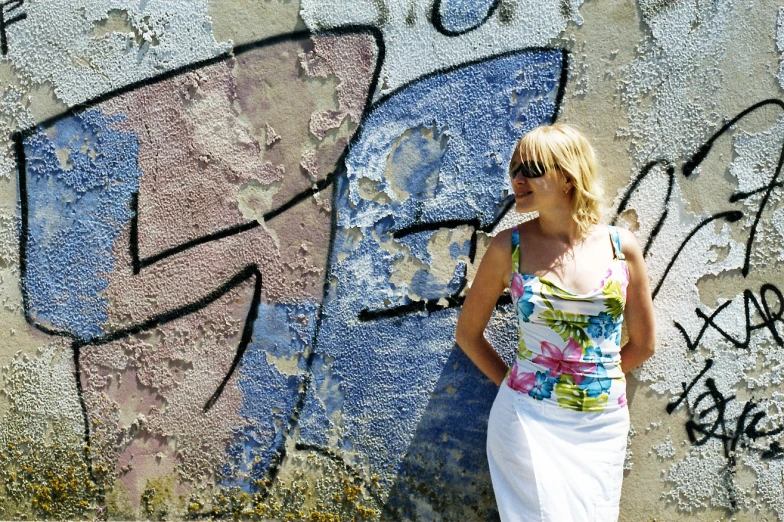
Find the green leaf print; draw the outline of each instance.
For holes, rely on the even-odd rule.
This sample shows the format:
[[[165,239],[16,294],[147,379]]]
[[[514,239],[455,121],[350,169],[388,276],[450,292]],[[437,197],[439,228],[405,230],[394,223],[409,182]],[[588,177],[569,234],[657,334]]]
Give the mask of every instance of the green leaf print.
[[[605,306],[609,314],[616,320],[623,314],[625,305],[625,300],[623,296],[620,281],[614,279],[607,282],[602,290],[605,301]]]
[[[586,330],[590,324],[588,319],[585,315],[572,313],[554,309],[549,309],[541,312],[540,317],[544,319],[547,325],[558,334],[565,341],[572,337],[584,349],[592,344]]]
[[[563,300],[576,301],[589,302],[590,299],[578,296],[561,288],[549,280],[542,278],[538,278],[541,285],[541,290],[540,295],[545,305],[552,310],[554,310],[553,306],[547,298],[546,293],[548,293],[552,296]]]
[[[576,385],[572,376],[564,374],[560,377],[559,381],[555,386],[555,390],[558,403],[561,407],[577,411],[588,412],[600,412],[604,410],[610,396],[604,392],[597,397],[589,397],[586,390],[580,388]]]
[[[533,352],[527,349],[524,338],[522,332],[519,332],[518,338],[519,338],[518,346],[517,357],[521,359],[526,359],[530,360],[533,356]]]

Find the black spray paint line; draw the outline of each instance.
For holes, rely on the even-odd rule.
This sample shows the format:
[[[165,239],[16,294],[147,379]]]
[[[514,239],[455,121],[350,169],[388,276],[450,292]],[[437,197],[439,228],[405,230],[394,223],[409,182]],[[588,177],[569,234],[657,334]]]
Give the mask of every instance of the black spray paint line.
[[[727,211],[715,214],[705,219],[695,226],[682,242],[670,260],[663,274],[652,293],[652,299],[655,299],[663,284],[681,253],[690,240],[705,226],[719,219],[731,222],[738,222],[743,216],[743,212],[739,211]]]
[[[481,228],[480,218],[446,220],[438,222],[417,223],[393,232],[393,237],[398,238],[415,233],[446,228],[453,229],[462,226],[469,226],[473,228],[470,244],[469,259],[473,263],[476,252],[479,231],[489,233],[511,209],[514,204],[514,196],[510,195],[501,200],[498,205],[501,209],[498,216],[489,224]],[[435,75],[444,74],[491,59],[533,51],[539,52],[556,50],[561,52],[561,67],[551,123],[556,123],[563,104],[568,78],[568,62],[571,54],[564,48],[546,48],[538,47],[515,51],[509,51],[484,59],[467,62],[457,67],[453,66],[426,75],[389,93],[373,104],[371,111],[387,99],[413,84],[427,79]],[[400,317],[416,313],[425,312],[429,315],[438,311],[462,306],[465,297],[460,295],[467,284],[466,274],[462,274],[458,289],[452,294],[442,298],[448,300],[446,305],[439,304],[437,300],[422,300],[395,307],[378,310],[362,309],[357,318],[363,322],[385,318]],[[499,307],[511,303],[510,295],[503,294],[495,305]]]
[[[658,220],[647,239],[643,249],[643,256],[647,256],[654,240],[659,234],[668,214],[669,209],[668,205],[671,198],[674,182],[675,165],[666,160],[657,160],[647,163],[638,175],[634,179],[632,183],[622,199],[614,216],[611,221],[611,225],[616,225],[619,216],[626,210],[631,198],[637,190],[642,181],[648,176],[655,166],[660,165],[665,165],[668,182],[667,190],[663,204],[663,207]]]
[[[440,33],[446,36],[453,37],[460,36],[473,31],[481,27],[490,19],[501,4],[501,0],[493,0],[493,3],[489,7],[487,12],[481,21],[476,24],[460,30],[453,31],[445,27],[443,23],[443,19],[441,13],[441,5],[444,0],[434,0],[430,13],[430,21],[434,28]]]
[[[562,56],[560,82],[556,96],[553,122],[557,118],[565,93],[565,85],[567,77],[567,65],[568,52],[564,49],[535,48],[506,52],[480,60],[475,60],[456,66],[451,66],[432,72],[403,85],[368,105],[360,123],[350,142],[352,145],[360,140],[368,117],[373,111],[391,97],[415,84],[436,76],[441,75],[497,58],[526,53],[559,50]],[[312,381],[313,363],[316,355],[315,347],[319,346],[319,340],[322,324],[322,309],[318,310],[312,351],[301,355],[306,358],[305,374],[296,403],[284,428],[284,432],[276,452],[281,458],[273,463],[267,473],[272,477],[277,477],[280,465],[286,453],[285,443],[296,427]],[[330,234],[325,274],[331,273],[333,252],[337,230],[337,216],[334,210],[331,214]],[[344,157],[335,172],[335,178],[348,175]],[[324,278],[322,302],[328,296],[330,284],[329,278]],[[336,210],[338,202],[338,193],[333,190],[331,196],[331,208]],[[379,52],[380,59],[376,65],[380,75],[385,49],[382,45]],[[514,198],[507,198],[501,217],[510,209]],[[450,302],[451,307],[460,306],[464,298],[458,297]],[[365,480],[365,487],[375,495],[375,487],[371,487],[369,482]],[[420,311],[403,309],[398,311],[403,315]],[[368,93],[375,92],[377,77],[374,77],[374,82]],[[506,301],[511,302],[510,296],[502,296],[498,303]],[[364,311],[360,311],[358,318],[365,321]],[[459,292],[467,282],[464,277]],[[413,302],[412,307],[423,306]],[[428,303],[423,303],[427,310]],[[382,318],[380,313],[377,319]],[[475,252],[475,244],[472,251]]]
[[[722,126],[720,130],[710,137],[706,142],[682,167],[683,176],[689,177],[708,155],[714,143],[721,137],[730,130],[732,126],[750,114],[762,108],[772,105],[784,111],[784,102],[778,99],[767,99],[753,105],[741,112]],[[746,193],[735,193],[730,197],[729,202],[733,203],[760,192],[765,192],[751,227],[746,247],[746,254],[742,274],[747,277],[750,269],[750,256],[757,228],[763,212],[774,189],[780,186],[778,178],[784,164],[784,143],[782,145],[776,169],[772,178],[768,185],[758,190]]]
[[[368,98],[363,115],[370,113],[393,96],[417,83],[486,61],[524,53],[559,50],[562,54],[562,65],[559,85],[556,96],[553,123],[557,118],[565,93],[568,53],[565,49],[533,48],[504,52],[484,59],[471,61],[455,66],[446,67],[412,80],[371,103],[370,100],[377,87],[385,54],[385,48],[380,41],[381,33],[374,32],[373,36],[377,37],[378,61],[368,91]],[[138,242],[138,213],[133,214],[131,226],[131,237],[136,239],[131,243],[130,250],[135,274],[145,267],[199,245],[225,238],[257,228],[260,224],[255,220],[228,227],[196,238],[143,259],[139,259]],[[310,187],[293,196],[286,202],[264,214],[263,221],[269,221],[301,202],[329,187],[336,181],[340,167],[333,171]],[[349,150],[360,139],[364,126],[364,116],[338,161],[338,165],[344,163]],[[138,211],[138,193],[134,193],[132,205]],[[314,33],[313,37],[333,33],[338,30],[333,30],[328,33]],[[259,44],[248,44],[249,50],[259,48]],[[279,43],[280,38],[276,37],[274,43]],[[362,27],[354,29],[361,33]],[[210,60],[208,66],[216,61]],[[125,94],[124,88],[120,94]],[[103,95],[100,101],[105,101]],[[186,72],[190,72],[190,66]]]
[[[678,398],[667,405],[666,411],[670,415],[684,400],[690,413],[685,428],[690,442],[697,446],[706,444],[710,440],[719,440],[722,444],[728,472],[726,478],[731,481],[737,461],[736,452],[740,446],[760,450],[750,443],[764,437],[771,437],[784,432],[784,425],[765,430],[756,428],[767,416],[766,411],[754,411],[759,405],[753,398],[744,404],[741,413],[732,426],[726,418],[727,404],[738,399],[734,395],[727,397],[721,394],[712,378],[706,378],[704,384],[707,390],[698,396],[693,405],[688,403],[688,395],[696,384],[701,381],[713,364],[713,359],[707,359],[704,367],[689,384],[683,383],[684,390]],[[709,315],[698,308],[694,312],[703,322],[695,340],[690,337],[681,323],[672,321],[681,335],[689,351],[696,351],[708,327],[716,330],[724,340],[741,349],[748,349],[753,331],[767,329],[778,346],[784,345],[784,340],[777,330],[777,323],[782,321],[784,310],[784,297],[779,289],[771,283],[764,283],[759,290],[760,301],[749,288],[744,291],[745,339],[737,339],[717,323],[717,318],[733,301],[725,301]],[[742,275],[747,278],[750,270],[750,258],[757,228],[773,191],[784,186],[778,179],[784,163],[784,144],[782,144],[775,172],[767,185],[745,192],[735,192],[728,199],[728,203],[735,203],[758,194],[763,194],[746,242]],[[707,157],[715,142],[746,116],[769,105],[784,109],[784,102],[777,99],[767,99],[752,105],[727,122],[702,145],[680,168],[687,179]],[[613,221],[625,210],[632,195],[655,164],[667,164],[668,187],[662,212],[652,232],[646,241],[644,253],[647,257],[651,244],[658,235],[667,216],[674,180],[674,169],[667,160],[659,160],[646,165],[623,197]],[[670,260],[652,294],[655,298],[678,257],[688,242],[701,228],[718,219],[736,223],[744,216],[744,212],[731,210],[710,215],[692,229]],[[760,453],[763,459],[782,458],[784,450],[777,441],[773,441]],[[728,487],[731,507],[738,508],[731,483]],[[771,293],[779,305],[774,309],[768,299]],[[763,319],[754,325],[751,316],[755,313]],[[699,408],[707,401],[713,401],[704,408]],[[715,414],[715,421],[706,421]]]
[[[245,320],[241,339],[238,345],[232,362],[217,388],[203,406],[203,414],[211,408],[221,395],[226,384],[236,369],[252,338],[253,325],[258,313],[262,287],[262,277],[257,265],[253,264],[246,267],[218,289],[196,301],[162,314],[155,316],[144,322],[110,334],[88,340],[82,340],[74,339],[72,344],[76,383],[81,408],[84,419],[84,428],[85,444],[90,446],[90,427],[81,379],[81,356],[83,347],[100,346],[154,329],[175,320],[202,310],[211,304],[251,279],[254,279],[254,290],[249,309]]]
[[[17,160],[21,218],[20,235],[20,274],[22,282],[22,297],[26,321],[32,326],[48,334],[66,337],[72,340],[76,384],[84,422],[85,448],[90,444],[90,431],[81,379],[81,347],[101,345],[152,329],[200,310],[251,278],[255,278],[254,292],[249,311],[244,324],[242,337],[232,362],[218,387],[202,408],[206,413],[219,397],[238,366],[247,347],[252,339],[253,325],[257,316],[262,287],[260,270],[255,264],[247,267],[224,285],[201,299],[170,311],[159,314],[143,322],[110,334],[90,339],[81,339],[69,332],[53,329],[36,321],[30,314],[29,292],[25,284],[27,268],[27,244],[29,240],[29,208],[27,186],[24,140],[41,127],[51,126],[61,119],[76,115],[112,98],[132,91],[218,62],[261,47],[312,37],[351,34],[366,34],[373,37],[377,46],[378,60],[372,76],[365,103],[364,115],[371,102],[372,94],[377,87],[384,56],[384,47],[380,32],[373,27],[349,26],[320,33],[312,33],[304,31],[274,37],[237,47],[232,55],[226,54],[173,70],[151,79],[131,84],[74,107],[37,125],[16,133],[12,137]],[[131,196],[130,207],[134,212],[130,225],[129,250],[131,254],[133,273],[138,274],[142,269],[170,256],[201,244],[232,236],[260,225],[255,221],[228,228],[188,242],[146,259],[139,259],[138,191]],[[265,219],[271,219],[332,184],[337,177],[334,171],[314,186],[296,195],[279,207],[265,214]],[[333,212],[330,246],[334,238],[335,223]],[[345,150],[339,159],[338,172],[345,159]],[[328,287],[325,281],[324,293]]]
[[[782,147],[774,174],[771,180],[767,185],[748,192],[736,192],[728,199],[728,203],[734,203],[760,193],[764,193],[762,200],[755,215],[754,222],[750,229],[745,251],[744,266],[742,272],[744,276],[748,275],[750,267],[750,257],[759,221],[774,189],[784,186],[784,183],[777,181],[784,164],[784,143]],[[767,99],[748,107],[726,123],[703,144],[681,167],[682,174],[688,178],[701,163],[706,159],[716,141],[729,131],[731,127],[750,114],[768,106],[776,106],[784,111],[784,102],[777,99]],[[645,243],[645,253],[647,254],[653,242],[658,235],[668,214],[674,178],[670,172],[669,161],[662,159],[646,164],[625,194],[611,222],[616,223],[620,213],[624,211],[628,205],[630,199],[639,187],[641,182],[656,164],[667,164],[668,187],[663,208],[656,225]],[[652,293],[654,300],[676,259],[689,239],[703,226],[708,222],[718,219],[723,219],[733,222],[740,220],[744,214],[740,211],[728,211],[715,214],[699,223],[690,233],[672,258]]]
[[[438,311],[461,307],[466,297],[460,295],[467,285],[467,266],[463,263],[459,263],[457,269],[463,268],[458,287],[452,294],[436,299],[424,299],[398,306],[375,310],[364,309],[360,311],[358,319],[364,322],[405,316],[417,313],[425,312],[429,315]],[[470,240],[469,259],[472,264],[475,259],[479,231],[487,233],[493,230],[514,205],[514,196],[507,196],[501,203],[502,208],[498,215],[492,222],[482,227],[479,218],[460,220],[446,220],[438,222],[418,223],[393,232],[393,238],[398,239],[412,234],[443,229],[455,229],[466,225],[473,229]],[[502,296],[496,306],[501,306],[507,302],[506,296]],[[444,298],[448,303],[442,305],[439,301]]]
[[[18,22],[27,18],[27,13],[20,13],[7,18],[7,15],[22,7],[24,0],[8,0],[0,4],[0,50],[3,56],[7,55],[8,51],[8,46],[6,29],[10,25]]]
[[[675,320],[674,324],[683,337],[688,349],[692,351],[697,349],[705,333],[709,327],[718,332],[724,340],[729,342],[735,347],[741,349],[748,349],[751,340],[751,336],[754,331],[767,328],[777,345],[784,346],[784,342],[776,327],[778,322],[781,322],[784,311],[784,297],[779,289],[771,283],[764,283],[760,289],[760,295],[761,305],[751,290],[747,289],[743,292],[744,299],[745,339],[736,339],[715,322],[718,315],[731,304],[731,300],[727,301],[718,307],[709,316],[697,307],[694,314],[704,321],[697,336],[694,340],[689,337],[684,327]],[[774,293],[778,303],[778,310],[773,312],[767,297],[767,293]],[[755,312],[763,319],[760,323],[752,324],[752,304]]]
[[[27,244],[29,240],[29,209],[27,188],[24,140],[34,134],[38,128],[48,127],[67,117],[73,117],[102,103],[145,86],[153,85],[216,63],[227,60],[253,50],[281,43],[301,40],[309,37],[328,36],[337,36],[349,34],[366,34],[373,37],[379,49],[379,58],[383,58],[383,44],[380,33],[375,27],[353,25],[319,33],[313,33],[302,31],[276,36],[236,47],[233,52],[227,53],[168,71],[152,78],[135,82],[74,106],[56,116],[48,118],[40,123],[17,132],[12,135],[18,170],[21,224],[20,231],[20,277],[22,281],[22,295],[26,321],[34,327],[48,334],[76,338],[68,332],[51,328],[36,321],[30,316],[29,293],[25,283],[27,270]],[[228,237],[258,227],[258,222],[252,221],[214,232],[172,248],[145,259],[140,259],[138,244],[138,192],[134,192],[131,199],[131,209],[135,211],[131,219],[129,248],[134,273],[138,274],[143,267],[152,265],[156,262],[204,243]],[[313,188],[309,188],[282,205],[284,210],[305,199],[313,193]],[[371,80],[371,89],[377,85],[381,67],[377,65]],[[323,180],[315,185],[322,190],[334,180],[334,175],[329,175],[328,180]],[[275,209],[264,215],[270,219],[280,214],[280,209]],[[365,106],[370,102],[370,89]]]
[[[722,444],[724,456],[728,463],[729,469],[732,473],[737,462],[737,452],[740,447],[760,452],[763,459],[782,458],[782,448],[777,441],[768,442],[766,450],[751,444],[759,439],[774,436],[784,432],[784,425],[767,430],[758,428],[759,423],[767,416],[765,411],[754,411],[760,405],[753,397],[742,406],[741,412],[733,423],[727,420],[728,405],[737,400],[735,395],[725,396],[719,391],[714,379],[710,377],[705,379],[704,384],[706,390],[696,397],[693,403],[689,403],[688,396],[694,387],[713,365],[713,359],[707,359],[702,370],[688,385],[684,385],[684,390],[678,398],[668,404],[667,412],[671,414],[681,403],[685,402],[689,412],[689,419],[685,425],[686,432],[691,443],[696,446],[703,446],[711,440],[719,440]]]
[[[54,124],[60,119],[90,108],[98,104],[141,87],[162,81],[232,57],[256,48],[310,36],[335,35],[359,33],[371,34],[375,39],[378,52],[378,59],[369,90],[362,119],[348,145],[347,149],[360,138],[366,115],[394,94],[420,81],[489,60],[528,52],[560,50],[547,48],[530,48],[506,52],[432,72],[402,86],[371,104],[372,95],[376,91],[384,58],[385,48],[380,32],[375,27],[361,26],[347,26],[320,33],[300,32],[277,36],[235,48],[232,54],[225,53],[216,57],[179,68],[147,80],[139,81],[75,106],[60,115],[49,118],[37,125],[13,134],[18,161],[22,223],[20,247],[20,263],[24,288],[26,268],[26,252],[29,230],[27,198],[23,140],[34,133],[37,128]],[[134,261],[132,265],[136,275],[145,267],[198,245],[232,236],[257,227],[258,221],[248,222],[215,232],[144,259],[139,259],[138,240],[138,192],[132,195],[131,205],[135,211],[131,224],[129,250]],[[68,332],[57,331],[35,321],[29,314],[29,295],[23,287],[23,299],[26,320],[34,327],[49,334],[64,336],[74,340],[74,345],[82,346],[106,344],[110,338],[117,339],[116,333],[131,335],[152,328],[156,321],[170,321],[193,312],[205,306],[200,300],[119,332],[90,340],[78,339]],[[339,175],[345,175],[345,150],[339,161],[338,168],[312,187],[296,195],[279,207],[265,214],[265,220],[270,220],[302,201],[332,185]],[[295,426],[308,389],[314,353],[303,354],[307,362],[305,383],[300,390],[296,408],[287,424],[283,439],[288,438]],[[557,118],[565,94],[567,51],[560,48],[562,56],[561,79],[556,97],[553,121]],[[246,345],[238,348],[237,355],[219,388],[205,405],[205,412],[212,406],[240,362]],[[336,229],[335,216],[333,211],[328,252],[333,250]],[[276,476],[279,464],[285,455],[285,446],[281,445],[279,462],[268,471],[272,476]],[[316,330],[313,346],[316,346],[321,323],[320,309],[316,321]],[[86,408],[79,380],[78,387],[83,410],[86,418]],[[252,333],[252,322],[246,320],[243,337],[248,330]],[[89,442],[89,424],[85,418],[86,436]],[[326,272],[330,270],[331,258],[328,254]],[[325,279],[323,293],[327,293],[329,281]],[[332,193],[332,204],[335,209],[337,195]],[[255,286],[260,289],[260,277]],[[452,302],[451,306],[459,306],[459,302]],[[78,354],[82,351],[77,347],[74,354]],[[75,367],[79,368],[79,363],[75,359]],[[372,490],[366,482],[366,489]]]
[[[678,399],[669,403],[666,408],[667,413],[670,414],[686,399],[690,391],[703,375],[713,366],[713,359],[707,359],[703,368],[697,376],[687,385],[683,383],[684,390]]]
[[[91,339],[80,339],[68,332],[56,330],[39,323],[30,316],[29,294],[24,284],[27,264],[27,244],[29,240],[29,211],[25,163],[24,140],[35,132],[37,128],[52,125],[63,118],[76,115],[112,98],[239,55],[264,46],[311,37],[351,34],[367,34],[373,37],[377,47],[378,59],[372,76],[364,106],[363,114],[367,113],[379,80],[385,52],[380,32],[374,27],[348,26],[320,33],[300,32],[270,38],[235,48],[232,54],[226,54],[179,68],[151,79],[134,83],[78,105],[59,115],[13,135],[19,173],[19,185],[21,222],[20,259],[25,317],[28,323],[45,333],[62,336],[72,339],[75,375],[84,424],[85,449],[90,445],[90,430],[81,378],[81,347],[100,345],[149,330],[198,311],[250,278],[255,276],[254,293],[243,329],[243,335],[232,362],[218,387],[202,408],[206,413],[219,397],[238,366],[252,337],[253,325],[257,315],[261,291],[261,275],[256,265],[249,266],[229,282],[206,297],[184,306],[158,315],[144,322],[107,335]],[[256,220],[215,232],[144,259],[139,258],[138,191],[131,196],[130,204],[133,215],[130,226],[129,251],[131,255],[133,273],[138,274],[142,269],[171,256],[202,244],[232,236],[260,226]],[[270,220],[331,185],[342,170],[346,154],[345,150],[339,159],[336,171],[264,215],[264,220]],[[269,472],[274,478],[285,453],[285,445],[276,464]],[[330,251],[335,232],[335,216],[332,212],[332,225],[330,229]],[[307,371],[309,377],[313,356],[309,354]],[[302,389],[299,404],[303,402],[307,389]],[[289,421],[286,436],[294,428],[294,424]],[[375,494],[369,484],[365,482],[365,489]],[[327,291],[328,281],[324,282],[323,294]]]

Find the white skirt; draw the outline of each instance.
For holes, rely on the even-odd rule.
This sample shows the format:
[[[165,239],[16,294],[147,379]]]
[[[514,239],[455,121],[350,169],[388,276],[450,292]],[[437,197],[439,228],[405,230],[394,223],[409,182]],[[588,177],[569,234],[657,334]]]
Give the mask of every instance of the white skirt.
[[[488,423],[487,452],[491,477],[500,516],[502,522],[617,522],[630,417],[626,407],[609,412],[593,413],[578,412],[540,403],[511,389],[503,382],[491,410]]]

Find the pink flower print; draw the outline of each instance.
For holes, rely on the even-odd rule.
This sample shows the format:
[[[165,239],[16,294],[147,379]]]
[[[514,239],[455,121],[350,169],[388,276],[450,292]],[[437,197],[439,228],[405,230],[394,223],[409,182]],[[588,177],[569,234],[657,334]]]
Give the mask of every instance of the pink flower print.
[[[622,408],[627,406],[627,398],[626,393],[622,393],[618,398],[618,406]]]
[[[557,377],[563,374],[572,375],[578,385],[584,376],[590,375],[596,371],[596,364],[581,361],[582,349],[578,343],[571,336],[566,346],[561,350],[554,344],[546,341],[542,341],[541,346],[542,355],[538,355],[533,358],[533,362],[542,365],[550,370],[550,376]]]
[[[516,362],[515,362],[508,377],[507,385],[514,390],[519,392],[528,394],[534,387],[536,383],[536,375],[533,373],[526,373],[518,372],[518,367]]]
[[[602,279],[597,287],[592,290],[596,291],[603,288],[608,280],[612,277],[613,272],[612,268],[608,268],[606,273],[604,277]]]
[[[622,278],[621,276],[621,293],[625,302],[627,295],[626,291],[630,278],[629,272],[626,263],[622,263],[624,273]]]
[[[513,299],[517,299],[524,294],[524,283],[521,274],[515,272],[512,277],[511,284],[510,292]]]

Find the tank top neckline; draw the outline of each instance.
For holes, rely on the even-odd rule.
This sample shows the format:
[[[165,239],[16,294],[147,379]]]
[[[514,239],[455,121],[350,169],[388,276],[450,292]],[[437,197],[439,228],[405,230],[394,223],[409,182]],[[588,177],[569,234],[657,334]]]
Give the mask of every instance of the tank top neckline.
[[[510,284],[516,273],[529,279],[535,279],[541,284],[545,284],[574,297],[581,298],[591,297],[602,291],[602,285],[606,280],[606,276],[599,281],[599,285],[589,292],[585,293],[579,293],[570,291],[559,285],[547,278],[519,271],[519,261],[510,279]],[[612,269],[619,263],[623,263],[625,268],[625,257],[622,251],[620,251],[619,240],[614,236],[618,233],[614,231],[615,227],[608,225],[609,232],[613,249],[613,260],[604,271],[605,274],[612,273]],[[517,237],[517,241],[513,241],[513,249],[519,249],[519,226],[515,226],[513,232]]]

